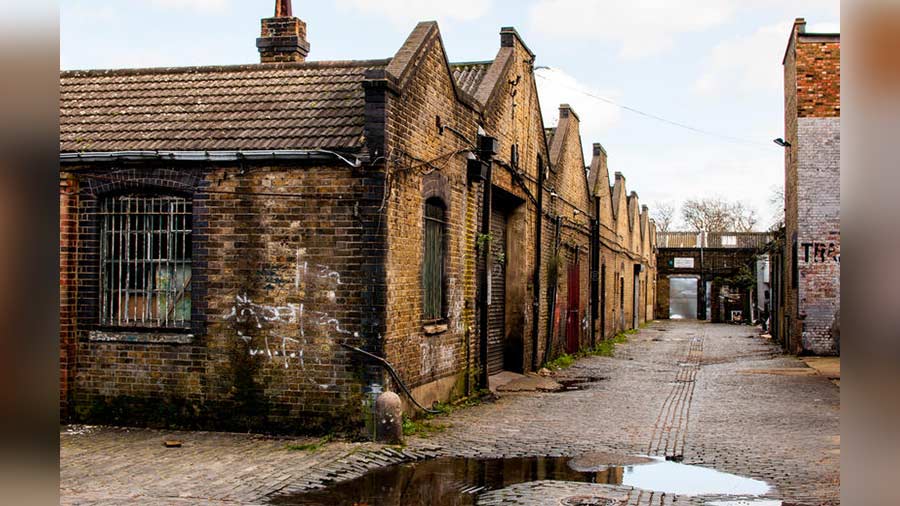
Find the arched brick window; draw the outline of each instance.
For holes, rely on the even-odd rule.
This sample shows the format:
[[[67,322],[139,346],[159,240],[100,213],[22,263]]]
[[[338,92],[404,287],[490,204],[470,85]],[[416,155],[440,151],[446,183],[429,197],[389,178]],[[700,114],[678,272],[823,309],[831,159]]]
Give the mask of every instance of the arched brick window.
[[[443,201],[439,198],[434,197],[426,200],[424,218],[424,253],[422,278],[423,292],[423,317],[425,321],[431,322],[441,321],[444,317],[445,300],[444,273],[445,257],[446,209]]]
[[[100,324],[110,326],[161,328],[186,328],[190,326],[191,304],[191,250],[192,204],[189,198],[172,195],[130,193],[107,196],[101,200],[100,283]]]

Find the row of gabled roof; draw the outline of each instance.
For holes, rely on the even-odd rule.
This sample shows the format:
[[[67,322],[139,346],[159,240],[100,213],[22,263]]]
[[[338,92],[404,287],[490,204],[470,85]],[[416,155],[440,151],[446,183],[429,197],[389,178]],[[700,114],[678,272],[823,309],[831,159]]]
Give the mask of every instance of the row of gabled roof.
[[[440,35],[436,22],[419,23],[393,58],[377,60],[329,61],[170,68],[73,71],[60,73],[60,153],[143,151],[308,150],[322,149],[356,152],[365,146],[365,80],[385,79],[401,89],[415,64],[419,52]],[[480,111],[493,99],[513,53],[506,42],[494,60],[447,64],[459,100]],[[599,190],[605,188],[615,218],[620,215],[618,195],[624,191],[624,181],[597,185],[595,170],[588,181],[588,170],[583,170],[584,186],[589,195],[604,197]],[[552,166],[556,162],[565,136],[554,135],[554,129],[546,130]],[[629,229],[646,221],[641,210],[630,211],[638,195],[627,195]],[[518,35],[512,27],[501,29],[502,42]]]

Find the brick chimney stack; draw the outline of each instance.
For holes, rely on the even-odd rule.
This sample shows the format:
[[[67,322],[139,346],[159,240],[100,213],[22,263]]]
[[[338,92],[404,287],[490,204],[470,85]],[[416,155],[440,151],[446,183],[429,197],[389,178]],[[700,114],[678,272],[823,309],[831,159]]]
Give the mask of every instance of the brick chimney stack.
[[[261,63],[299,62],[303,62],[308,54],[310,46],[306,38],[306,23],[292,15],[292,9],[291,0],[276,0],[275,13],[274,17],[262,19],[261,37],[257,39],[256,44],[260,53]]]

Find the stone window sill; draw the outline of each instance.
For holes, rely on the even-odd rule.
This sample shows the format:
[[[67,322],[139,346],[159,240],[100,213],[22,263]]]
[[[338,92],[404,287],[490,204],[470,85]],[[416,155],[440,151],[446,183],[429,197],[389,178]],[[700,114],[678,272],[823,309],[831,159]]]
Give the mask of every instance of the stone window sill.
[[[438,323],[436,324],[424,325],[423,330],[426,335],[434,335],[443,333],[447,331],[449,327],[447,323]]]
[[[125,330],[119,331],[105,331],[95,330],[90,332],[88,337],[89,341],[143,344],[191,344],[194,340],[194,334],[178,333],[171,332],[167,333],[150,332],[130,331]]]

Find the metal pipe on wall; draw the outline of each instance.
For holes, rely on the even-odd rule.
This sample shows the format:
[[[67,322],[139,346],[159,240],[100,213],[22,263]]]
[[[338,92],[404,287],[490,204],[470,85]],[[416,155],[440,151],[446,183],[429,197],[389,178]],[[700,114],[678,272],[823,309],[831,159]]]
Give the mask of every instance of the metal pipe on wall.
[[[480,362],[479,379],[479,387],[483,389],[489,388],[488,353],[488,314],[489,298],[488,287],[490,272],[489,265],[490,247],[488,243],[482,242],[481,259],[483,267],[479,281],[479,358]],[[481,234],[486,237],[490,233],[491,225],[492,187],[492,167],[493,163],[489,161],[487,166],[485,179],[483,183],[483,192]]]
[[[542,258],[541,252],[542,248],[543,201],[543,185],[545,174],[545,169],[542,158],[539,155],[538,160],[538,191],[536,208],[535,239],[535,251],[533,281],[532,342],[531,370],[536,371],[538,367],[539,326],[540,308],[540,274]]]

